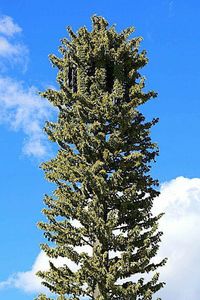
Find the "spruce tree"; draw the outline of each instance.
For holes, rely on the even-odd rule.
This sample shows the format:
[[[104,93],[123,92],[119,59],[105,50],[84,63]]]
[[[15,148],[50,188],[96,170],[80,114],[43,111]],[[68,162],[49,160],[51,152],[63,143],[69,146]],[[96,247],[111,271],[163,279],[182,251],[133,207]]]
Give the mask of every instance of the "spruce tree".
[[[60,90],[48,89],[42,93],[58,110],[58,118],[56,122],[46,122],[45,130],[50,140],[56,143],[59,147],[56,157],[42,164],[47,180],[57,185],[52,196],[46,195],[44,200],[46,207],[43,212],[49,221],[38,223],[49,243],[40,245],[49,258],[66,257],[79,266],[73,270],[67,264],[57,268],[51,261],[49,271],[38,273],[46,287],[60,299],[80,299],[84,296],[96,300],[134,300],[151,299],[158,290],[165,284],[160,282],[157,268],[165,264],[165,259],[156,263],[155,259],[162,233],[158,229],[158,221],[161,215],[155,216],[151,212],[153,201],[159,194],[156,187],[159,183],[150,176],[150,168],[158,153],[157,145],[150,140],[150,128],[158,122],[157,118],[147,122],[138,107],[157,95],[154,91],[145,91],[145,81],[139,70],[148,63],[145,51],[139,51],[141,37],[129,38],[134,29],[130,27],[117,34],[115,26],[109,27],[107,21],[102,17],[92,16],[92,30],[88,31],[86,27],[82,27],[75,33],[68,27],[69,38],[62,39],[60,49],[61,56],[50,55],[51,62],[58,70],[57,80]],[[43,294],[36,299],[50,299]],[[146,273],[151,275],[147,280]]]

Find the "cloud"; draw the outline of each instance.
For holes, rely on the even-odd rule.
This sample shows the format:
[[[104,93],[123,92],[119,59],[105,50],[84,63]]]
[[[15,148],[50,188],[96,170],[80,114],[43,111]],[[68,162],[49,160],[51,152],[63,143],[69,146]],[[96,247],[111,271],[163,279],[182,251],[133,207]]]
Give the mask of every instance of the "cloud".
[[[20,43],[11,43],[9,40],[2,36],[0,36],[0,61],[2,68],[3,66],[3,71],[7,70],[6,67],[6,61],[13,66],[15,64],[20,64],[20,65],[24,64],[23,69],[24,72],[27,66],[28,58],[27,53],[28,55],[28,50],[26,46]]]
[[[2,289],[8,287],[14,287],[18,289],[22,290],[27,293],[39,293],[44,292],[48,293],[48,291],[41,283],[41,279],[35,274],[39,271],[47,271],[49,268],[49,261],[53,262],[56,267],[59,267],[64,265],[65,264],[73,271],[75,271],[79,269],[78,265],[70,260],[70,259],[59,257],[61,258],[53,259],[49,259],[49,258],[42,250],[37,257],[31,269],[31,270],[23,272],[19,272],[15,274],[10,277],[5,281],[0,282],[0,289]],[[85,252],[90,252],[90,248],[86,247],[80,249],[80,247],[76,247],[77,252],[87,251]]]
[[[47,140],[43,133],[42,129],[44,121],[50,117],[53,110],[51,106],[37,95],[37,89],[34,87],[25,88],[23,83],[18,80],[15,80],[2,73],[8,72],[10,68],[16,65],[22,66],[22,71],[25,71],[27,67],[28,57],[28,48],[21,42],[15,38],[18,33],[22,32],[22,28],[14,22],[12,18],[8,16],[1,16],[0,19],[0,91],[0,123],[8,125],[10,129],[17,131],[22,131],[25,135],[25,139],[23,149],[24,154],[40,157],[46,155],[49,151]]]
[[[41,157],[47,154],[49,150],[47,140],[44,134],[43,135],[42,127],[45,120],[49,119],[53,112],[53,110],[46,100],[42,99],[37,95],[37,91],[35,87],[24,88],[23,83],[12,79],[8,77],[0,77],[0,123],[8,125],[12,130],[17,131],[22,131],[25,135],[25,139],[23,149],[24,154],[36,156]]]
[[[168,257],[168,264],[160,269],[161,277],[167,284],[158,294],[163,299],[168,299],[199,300],[200,286],[199,287],[200,269],[199,251],[200,249],[200,241],[199,237],[200,233],[200,178],[191,178],[178,177],[161,185],[161,193],[155,202],[154,213],[165,211],[165,215],[160,222],[160,228],[164,233],[158,257]],[[31,269],[26,272],[19,272],[5,281],[0,283],[0,288],[13,286],[27,292],[45,292],[44,287],[41,286],[40,281],[34,274],[39,270],[48,270],[48,257],[41,251]],[[58,267],[66,263],[73,271],[77,270],[78,266],[69,260],[62,258],[53,261]],[[92,253],[87,246],[84,251]],[[76,249],[80,251],[84,249]]]
[[[168,15],[169,17],[173,17],[174,15],[174,1],[172,0],[170,2],[169,0],[168,9]]]
[[[164,233],[159,254],[160,257],[168,257],[168,261],[165,267],[160,270],[162,280],[166,282],[166,287],[158,294],[165,299],[187,299],[198,300],[200,291],[199,279],[200,277],[200,262],[199,258],[200,244],[200,238],[199,240],[200,231],[200,178],[190,178],[179,177],[161,185],[161,193],[154,208],[155,213],[164,211],[165,215],[160,222],[160,228]]]
[[[1,73],[7,71],[9,66],[13,67],[15,65],[19,65],[22,67],[23,71],[26,71],[28,62],[28,48],[24,45],[25,44],[17,39],[16,41],[16,34],[21,32],[22,30],[20,26],[18,24],[14,23],[12,18],[8,16],[3,16],[1,17],[0,18],[0,67]]]
[[[46,288],[45,287],[41,285],[41,280],[36,274],[39,270],[42,271],[47,271],[49,268],[49,259],[47,255],[42,251],[41,251],[37,257],[31,269],[31,270],[24,272],[19,272],[13,275],[5,281],[1,282],[0,283],[0,289],[5,288],[11,286],[22,290],[27,293],[33,293],[48,292]],[[60,258],[58,259],[51,259],[52,262],[58,267],[64,265],[62,264],[67,264],[71,269],[75,270],[77,269],[77,265],[68,259],[64,258]]]
[[[22,29],[18,24],[14,23],[13,19],[9,16],[5,16],[5,15],[0,17],[0,33],[3,34],[7,36],[12,36],[17,33],[19,33],[23,30]]]

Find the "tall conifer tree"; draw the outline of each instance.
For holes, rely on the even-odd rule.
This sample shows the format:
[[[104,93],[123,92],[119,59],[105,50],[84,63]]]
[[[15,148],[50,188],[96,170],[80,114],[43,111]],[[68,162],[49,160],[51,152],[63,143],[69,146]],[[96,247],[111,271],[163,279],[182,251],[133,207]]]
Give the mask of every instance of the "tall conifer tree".
[[[150,128],[157,123],[157,119],[147,122],[138,107],[157,95],[154,91],[144,91],[145,81],[139,70],[147,64],[146,51],[139,51],[141,37],[128,38],[134,30],[131,26],[118,34],[114,26],[108,27],[107,21],[101,17],[93,16],[92,21],[92,32],[85,27],[80,28],[76,34],[68,27],[70,40],[64,38],[60,47],[61,57],[50,55],[51,63],[58,68],[57,82],[60,90],[49,89],[42,93],[59,111],[57,122],[46,122],[45,130],[50,140],[57,143],[59,147],[56,157],[41,165],[48,181],[57,184],[53,196],[45,196],[44,201],[47,207],[43,211],[48,221],[39,223],[39,227],[45,231],[45,236],[51,242],[40,246],[50,258],[65,257],[76,263],[78,267],[73,270],[66,264],[59,268],[50,262],[50,271],[37,273],[43,280],[43,284],[60,299],[79,299],[83,296],[97,300],[149,300],[164,284],[158,280],[157,268],[165,264],[165,259],[157,263],[153,259],[158,251],[161,234],[158,230],[158,221],[161,216],[154,216],[151,211],[154,199],[159,194],[155,187],[159,183],[149,175],[150,168],[158,153],[157,145],[150,140]],[[37,299],[43,300],[48,299],[45,295],[40,295]],[[148,273],[152,274],[148,280],[143,278]]]

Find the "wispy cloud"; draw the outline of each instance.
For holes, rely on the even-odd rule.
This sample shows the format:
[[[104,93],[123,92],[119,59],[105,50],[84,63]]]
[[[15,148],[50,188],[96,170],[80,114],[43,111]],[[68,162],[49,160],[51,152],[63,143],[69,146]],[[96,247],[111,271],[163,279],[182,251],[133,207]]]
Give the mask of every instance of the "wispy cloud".
[[[5,35],[8,36],[13,36],[14,34],[22,32],[22,28],[16,23],[13,20],[10,16],[8,16],[4,15],[0,17],[0,33]]]
[[[167,284],[163,290],[158,294],[164,299],[186,299],[199,300],[200,286],[199,287],[200,269],[199,253],[200,247],[200,242],[199,238],[200,230],[200,178],[195,178],[191,179],[182,177],[179,177],[161,185],[161,194],[156,201],[154,209],[155,214],[165,210],[165,215],[160,222],[160,229],[164,231],[164,235],[159,254],[159,257],[168,257],[168,264],[160,270],[161,276],[161,280],[164,280]],[[20,272],[0,284],[0,288],[11,286],[18,288],[26,292],[43,292],[45,288],[41,286],[40,279],[34,275],[39,270],[46,270],[49,268],[48,257],[41,251],[30,271],[24,272]],[[77,270],[77,265],[67,259],[61,258],[53,262],[59,266],[66,264],[73,270]],[[84,251],[90,251],[91,249],[85,248]]]
[[[12,67],[17,64],[21,66],[24,73],[25,70],[26,72],[28,60],[28,50],[26,46],[24,44],[20,43],[11,43],[9,40],[2,36],[0,36],[0,61],[1,71],[3,71],[4,72],[8,70],[8,64]]]
[[[25,84],[16,79],[15,80],[4,74],[9,74],[9,70],[14,66],[20,66],[22,71],[26,70],[28,59],[28,48],[24,43],[20,41],[18,33],[22,32],[22,28],[14,22],[12,18],[8,16],[1,16],[0,19],[0,123],[7,124],[11,130],[20,131],[25,134],[25,139],[23,147],[23,154],[41,157],[45,155],[49,152],[47,140],[43,133],[42,127],[45,120],[49,119],[53,111],[52,107],[44,100],[37,95],[37,89],[34,87],[25,87]]]
[[[13,67],[15,65],[20,65],[24,71],[26,70],[28,62],[28,49],[16,34],[21,32],[22,30],[20,26],[18,24],[14,23],[12,18],[8,16],[1,16],[0,19],[0,71],[3,72],[8,71],[9,67]]]
[[[45,100],[40,98],[37,94],[36,88],[33,87],[25,88],[22,83],[14,80],[10,78],[0,77],[0,122],[8,125],[12,130],[19,131],[21,130],[25,135],[25,140],[23,150],[24,154],[40,157],[45,156],[48,152],[48,145],[47,140],[42,130],[44,120],[47,120],[52,115],[53,109]]]
[[[175,4],[174,0],[170,0],[168,3],[168,16],[169,18],[174,17],[175,13]]]

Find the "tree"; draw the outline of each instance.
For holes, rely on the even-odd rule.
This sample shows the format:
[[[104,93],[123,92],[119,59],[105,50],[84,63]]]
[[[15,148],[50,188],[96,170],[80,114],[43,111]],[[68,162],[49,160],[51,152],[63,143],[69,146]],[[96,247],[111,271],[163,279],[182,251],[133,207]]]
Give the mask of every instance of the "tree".
[[[91,33],[84,27],[80,28],[76,34],[68,27],[69,39],[63,38],[60,49],[61,57],[50,55],[51,63],[58,68],[57,81],[59,85],[59,90],[48,89],[42,93],[58,110],[58,122],[46,122],[45,130],[50,140],[57,143],[59,147],[56,157],[42,164],[47,180],[57,185],[52,197],[46,195],[44,201],[47,207],[43,211],[48,221],[39,223],[39,227],[46,232],[44,234],[50,243],[40,245],[49,258],[66,257],[78,265],[75,271],[66,264],[58,268],[50,261],[50,271],[37,273],[43,279],[43,283],[52,292],[60,296],[56,299],[78,299],[82,296],[97,300],[133,300],[150,299],[165,284],[159,281],[157,268],[165,264],[165,259],[157,263],[153,259],[156,255],[162,233],[158,231],[158,221],[161,215],[155,216],[151,212],[153,201],[159,194],[156,188],[158,182],[149,175],[152,163],[158,154],[157,145],[150,140],[150,128],[158,122],[157,118],[147,122],[138,107],[157,95],[154,91],[144,91],[145,81],[139,70],[147,64],[146,51],[139,51],[140,37],[128,38],[135,28],[128,28],[117,34],[114,26],[108,27],[108,23],[103,17],[93,16]],[[148,280],[141,276],[153,271],[153,276]],[[49,299],[43,294],[36,299]]]

